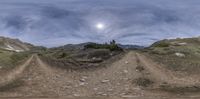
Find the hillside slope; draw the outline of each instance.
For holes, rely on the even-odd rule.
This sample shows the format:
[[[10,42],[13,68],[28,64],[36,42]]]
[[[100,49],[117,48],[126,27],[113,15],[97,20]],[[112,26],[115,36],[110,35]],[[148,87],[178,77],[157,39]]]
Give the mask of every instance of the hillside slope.
[[[147,53],[146,54],[157,62],[164,65],[167,68],[171,70],[183,73],[190,74],[188,75],[195,74],[199,74],[200,68],[200,38],[186,38],[182,39],[178,39],[166,40],[159,41],[155,43],[151,46],[143,51]]]
[[[6,50],[18,52],[28,51],[34,46],[28,43],[23,42],[17,39],[13,39],[4,37],[0,37],[0,48]]]

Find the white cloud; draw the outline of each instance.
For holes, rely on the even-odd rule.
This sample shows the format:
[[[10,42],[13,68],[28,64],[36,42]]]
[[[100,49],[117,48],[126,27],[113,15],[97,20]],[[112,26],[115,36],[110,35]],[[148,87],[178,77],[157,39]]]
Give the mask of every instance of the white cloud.
[[[110,40],[115,39],[120,42],[126,44],[133,44],[148,45],[158,40],[166,38],[185,37],[189,37],[196,36],[200,35],[200,28],[199,30],[200,22],[200,5],[199,7],[200,1],[194,0],[187,1],[181,0],[151,0],[151,2],[148,0],[117,0],[72,0],[42,0],[38,1],[34,0],[8,0],[4,1],[0,1],[0,35],[18,38],[31,43],[39,45],[50,46],[58,46],[63,44],[72,43],[78,43],[91,41],[100,42],[105,42]],[[97,31],[94,25],[99,22],[103,22],[107,27],[102,31]]]

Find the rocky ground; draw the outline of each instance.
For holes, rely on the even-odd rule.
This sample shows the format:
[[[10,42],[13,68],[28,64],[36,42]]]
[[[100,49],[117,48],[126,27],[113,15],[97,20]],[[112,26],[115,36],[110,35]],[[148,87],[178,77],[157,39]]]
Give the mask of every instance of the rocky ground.
[[[5,76],[6,75],[1,75],[0,90],[0,97],[13,97],[46,98],[71,97],[71,98],[78,97],[103,97],[130,98],[151,99],[159,99],[163,98],[165,99],[169,98],[182,99],[195,98],[200,97],[198,91],[192,92],[181,92],[177,91],[173,92],[165,91],[161,88],[161,85],[167,85],[174,86],[178,85],[182,87],[187,86],[191,86],[198,85],[200,80],[199,78],[179,77],[172,72],[163,68],[157,64],[147,57],[134,51],[130,51],[121,59],[117,61],[110,64],[104,68],[101,68],[93,70],[83,70],[81,71],[67,70],[50,66],[42,61],[37,55],[33,55],[26,63],[21,66],[19,66]]]

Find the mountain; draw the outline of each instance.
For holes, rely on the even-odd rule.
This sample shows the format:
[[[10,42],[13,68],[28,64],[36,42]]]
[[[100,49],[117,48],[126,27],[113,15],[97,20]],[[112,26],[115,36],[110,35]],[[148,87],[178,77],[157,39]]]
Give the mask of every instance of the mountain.
[[[27,51],[31,50],[34,46],[31,44],[23,42],[18,39],[13,39],[5,37],[0,37],[0,49],[2,49],[16,52],[20,52]]]
[[[51,48],[52,49],[58,49],[71,50],[77,50],[84,49],[84,46],[92,43],[93,42],[85,42],[87,43],[74,44],[67,44],[63,46]]]
[[[144,46],[134,45],[128,45],[118,44],[118,46],[124,49],[141,49],[146,48]]]
[[[53,49],[60,49],[61,48],[67,50],[81,49],[84,49],[84,46],[89,44],[93,44],[93,42],[85,42],[87,43],[73,44],[68,44],[60,47],[56,47]],[[118,46],[124,49],[141,49],[146,48],[144,46],[134,45],[129,45],[117,44]]]

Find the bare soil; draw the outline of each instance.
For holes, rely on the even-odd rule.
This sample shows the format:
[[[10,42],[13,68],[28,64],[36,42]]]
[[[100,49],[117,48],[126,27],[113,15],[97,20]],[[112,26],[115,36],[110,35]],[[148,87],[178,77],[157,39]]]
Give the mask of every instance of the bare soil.
[[[0,97],[14,97],[23,98],[21,97],[30,98],[51,98],[66,97],[70,98],[81,97],[98,97],[104,99],[105,97],[108,98],[114,97],[118,98],[153,99],[162,99],[160,98],[169,99],[194,99],[200,97],[199,90],[185,92],[193,87],[190,86],[196,86],[194,88],[198,89],[199,81],[199,77],[180,77],[176,75],[176,73],[166,69],[156,63],[144,55],[141,54],[134,51],[129,51],[124,57],[119,60],[107,65],[106,67],[87,71],[88,70],[79,71],[67,70],[54,66],[50,66],[44,62],[36,55],[34,55],[30,58],[22,65],[13,70],[9,73],[5,75],[0,75]],[[145,86],[138,85],[135,81],[139,83],[138,78]],[[179,93],[180,88],[186,88],[186,91]],[[138,69],[139,65],[142,69]]]

